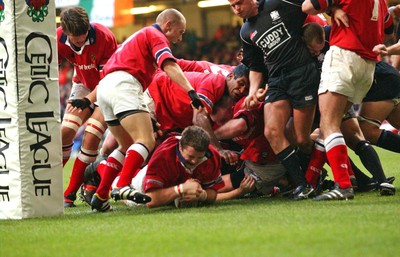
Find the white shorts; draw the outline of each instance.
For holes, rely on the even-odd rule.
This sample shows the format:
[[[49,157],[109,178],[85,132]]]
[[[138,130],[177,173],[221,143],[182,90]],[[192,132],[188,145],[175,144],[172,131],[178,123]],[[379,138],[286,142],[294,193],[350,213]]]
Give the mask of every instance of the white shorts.
[[[148,108],[150,113],[152,117],[156,118],[155,108],[155,104],[154,100],[151,95],[148,89],[146,89],[144,93],[144,102]]]
[[[148,112],[148,108],[144,102],[143,92],[143,88],[139,81],[129,73],[122,71],[116,71],[105,76],[99,83],[97,90],[97,102],[102,110],[105,120],[106,121],[112,121],[118,119],[116,115],[128,111],[133,111],[138,110]]]
[[[73,83],[72,85],[71,92],[69,98],[69,100],[77,99],[81,99],[88,95],[91,91],[81,83]]]
[[[353,103],[360,103],[367,93],[371,86],[373,81],[376,62],[362,58],[357,54],[351,51],[340,48],[336,46],[331,46],[325,56],[322,67],[321,80],[318,92],[319,95],[328,91],[335,92],[347,96],[349,101]]]

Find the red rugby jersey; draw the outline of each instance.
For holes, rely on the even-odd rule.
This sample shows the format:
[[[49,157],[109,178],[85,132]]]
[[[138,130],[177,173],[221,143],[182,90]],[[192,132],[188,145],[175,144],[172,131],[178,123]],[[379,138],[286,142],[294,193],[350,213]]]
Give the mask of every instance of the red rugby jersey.
[[[191,101],[187,94],[179,85],[174,82],[163,72],[157,72],[153,80],[148,88],[148,90],[154,101],[157,120],[161,125],[161,130],[174,129],[180,128],[183,129],[193,124],[193,110],[190,105]],[[183,72],[196,92],[199,96],[208,112],[208,113],[212,113],[212,109],[215,103],[221,99],[224,93],[226,86],[226,78],[222,75],[209,73],[191,72]]]
[[[389,15],[386,0],[310,0],[316,10],[327,10],[328,7],[332,5],[339,5],[342,10],[347,13],[349,20],[349,27],[345,27],[344,25],[338,26],[336,22],[332,22],[332,28],[330,38],[330,45],[333,46],[333,45],[355,52],[363,58],[378,61],[378,55],[372,52],[373,46],[383,43],[385,31],[385,29],[390,27],[393,21],[391,15]]]
[[[158,25],[154,24],[151,26],[145,27],[133,34],[127,39],[124,42],[111,57],[103,69],[104,76],[115,71],[125,71],[133,75],[141,84],[144,90],[148,87],[158,67],[162,67],[162,63],[167,59],[175,59],[172,54],[169,41],[163,33]]]
[[[64,34],[61,27],[57,27],[58,57],[58,63],[60,64],[63,58],[65,59],[74,65],[75,74],[73,81],[77,83],[81,83],[91,91],[95,89],[101,79],[100,72],[106,63],[117,48],[117,43],[114,34],[106,27],[97,23],[91,23],[91,25],[88,34],[88,43],[82,47],[84,48],[79,52],[74,51],[67,43],[68,42],[66,34]]]
[[[144,191],[146,192],[151,189],[168,188],[183,183],[189,178],[198,179],[204,190],[205,189],[213,189],[216,191],[224,186],[220,171],[221,167],[221,159],[217,150],[211,145],[209,145],[209,151],[203,162],[202,162],[192,170],[187,170],[182,164],[179,155],[178,145],[180,137],[169,137],[155,150],[148,164],[147,171],[144,181]]]

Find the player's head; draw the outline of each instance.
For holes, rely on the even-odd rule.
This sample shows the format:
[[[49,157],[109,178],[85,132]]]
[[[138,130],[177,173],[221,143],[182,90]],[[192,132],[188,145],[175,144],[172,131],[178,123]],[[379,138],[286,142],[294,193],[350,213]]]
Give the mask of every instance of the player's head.
[[[210,138],[207,132],[203,129],[197,126],[189,126],[182,131],[182,136],[179,143],[179,150],[181,155],[184,160],[181,160],[186,167],[189,168],[195,167],[197,165],[204,159],[207,152],[208,152],[208,148],[210,143]]]
[[[241,18],[245,19],[256,16],[258,13],[258,1],[254,0],[228,0],[232,10],[233,10],[234,14],[235,14]]]
[[[182,13],[181,13],[175,9],[171,8],[163,11],[158,15],[156,19],[156,23],[158,24],[165,35],[170,42],[174,44],[179,42],[182,41],[182,36],[186,29],[186,20]]]
[[[318,56],[321,52],[325,45],[325,33],[323,27],[317,23],[313,22],[304,25],[303,28],[303,36],[302,36],[305,43],[310,52],[313,56]]]
[[[242,64],[238,64],[233,70],[227,77],[227,87],[229,95],[236,101],[237,101],[241,98],[248,93],[249,85],[249,69],[246,65]]]
[[[61,12],[60,17],[61,26],[63,31],[67,36],[71,43],[78,47],[82,47],[86,41],[88,33],[90,26],[90,24],[87,12],[83,8],[79,7],[72,7],[65,9]]]

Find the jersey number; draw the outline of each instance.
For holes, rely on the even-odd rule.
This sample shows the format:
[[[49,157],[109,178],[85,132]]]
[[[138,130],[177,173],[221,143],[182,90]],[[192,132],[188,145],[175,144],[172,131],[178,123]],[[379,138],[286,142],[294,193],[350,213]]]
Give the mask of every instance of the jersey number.
[[[372,12],[371,20],[373,21],[377,21],[378,20],[379,8],[379,0],[374,0],[374,6]]]

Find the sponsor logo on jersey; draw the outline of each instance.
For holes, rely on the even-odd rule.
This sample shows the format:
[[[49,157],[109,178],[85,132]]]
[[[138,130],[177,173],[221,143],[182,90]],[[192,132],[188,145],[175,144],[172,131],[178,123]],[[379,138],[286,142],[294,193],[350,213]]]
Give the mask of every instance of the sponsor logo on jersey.
[[[80,70],[86,70],[97,69],[95,65],[93,64],[85,65],[87,64],[81,64],[83,65],[79,64],[74,65]]]
[[[283,22],[278,24],[272,27],[263,34],[256,40],[255,44],[262,49],[267,56],[269,54],[285,42],[289,40],[291,37],[286,28]]]
[[[309,96],[305,96],[304,100],[305,98],[305,101],[309,101],[313,100],[313,96],[311,95],[307,95]]]
[[[96,58],[95,54],[92,53],[91,56],[91,60],[93,64],[96,64]]]
[[[276,9],[274,12],[273,10],[270,14],[270,18],[271,16],[272,21],[276,21],[280,19],[281,18],[278,11]]]

